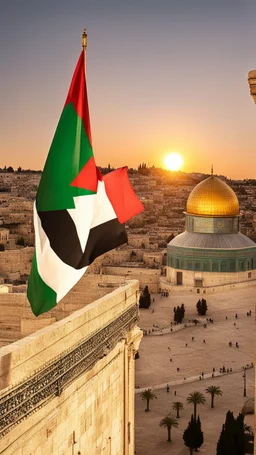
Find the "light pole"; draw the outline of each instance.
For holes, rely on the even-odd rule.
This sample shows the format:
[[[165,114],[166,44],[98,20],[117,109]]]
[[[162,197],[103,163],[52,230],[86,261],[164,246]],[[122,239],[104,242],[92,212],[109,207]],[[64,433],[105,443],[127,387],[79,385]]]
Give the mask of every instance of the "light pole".
[[[244,383],[244,397],[246,397],[246,367],[242,368],[244,369],[244,375],[243,373]]]

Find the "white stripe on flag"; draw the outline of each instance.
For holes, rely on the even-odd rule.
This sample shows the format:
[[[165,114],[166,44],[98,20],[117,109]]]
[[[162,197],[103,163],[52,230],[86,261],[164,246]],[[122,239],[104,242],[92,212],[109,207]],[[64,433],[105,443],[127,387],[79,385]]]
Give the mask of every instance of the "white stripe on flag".
[[[87,266],[82,269],[77,270],[63,262],[52,249],[48,239],[41,225],[41,221],[34,205],[34,216],[35,238],[35,247],[38,270],[39,274],[45,283],[57,293],[57,302],[59,302],[81,278],[86,270]]]
[[[41,222],[36,209],[36,205],[34,204],[35,245],[38,271],[41,277],[46,284],[56,292],[57,296],[57,303],[61,300],[80,279],[86,271],[87,267],[77,270],[63,262],[52,249],[48,238],[42,227]],[[82,249],[84,251],[87,241],[89,235],[90,229],[111,220],[117,218],[114,210],[106,194],[104,182],[98,181],[98,187],[97,194],[93,195],[81,196],[74,198],[76,209],[69,209],[68,211],[72,217],[76,226]]]
[[[97,194],[82,196],[74,197],[75,209],[67,209],[74,222],[76,227],[82,250],[84,251],[85,249],[89,234],[91,228],[95,227],[106,222],[116,218],[116,215],[112,206],[107,196],[105,189],[105,185],[103,181],[98,181]]]

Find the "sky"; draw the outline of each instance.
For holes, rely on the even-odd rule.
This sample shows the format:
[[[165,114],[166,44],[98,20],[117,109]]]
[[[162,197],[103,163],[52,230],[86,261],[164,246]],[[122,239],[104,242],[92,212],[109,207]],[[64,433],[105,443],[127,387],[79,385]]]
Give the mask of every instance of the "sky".
[[[248,72],[256,67],[255,43],[256,39],[256,0],[43,0],[14,0],[2,6],[0,17],[0,167],[9,166],[36,169],[43,168],[66,98],[73,72],[81,50],[81,35],[85,26],[88,34],[87,63],[87,84],[94,154],[98,165],[105,166],[109,163],[115,167],[126,165],[136,168],[142,162],[164,168],[164,158],[168,152],[179,152],[184,158],[183,171],[209,173],[213,163],[215,173],[238,179],[256,178],[256,107],[249,93]]]

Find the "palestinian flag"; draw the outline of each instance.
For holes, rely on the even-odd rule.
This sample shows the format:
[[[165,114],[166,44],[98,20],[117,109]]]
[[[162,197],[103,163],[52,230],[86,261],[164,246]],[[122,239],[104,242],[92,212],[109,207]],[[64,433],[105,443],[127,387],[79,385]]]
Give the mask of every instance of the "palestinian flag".
[[[85,76],[85,64],[84,51],[82,51],[75,70],[67,97],[42,174],[34,206],[35,249],[29,280],[27,294],[33,313],[37,316],[52,309],[70,290],[79,280],[95,258],[108,251],[127,242],[127,235],[125,229],[125,222],[142,211],[143,207],[136,195],[129,181],[126,166],[109,173],[103,177],[96,166],[93,154]]]

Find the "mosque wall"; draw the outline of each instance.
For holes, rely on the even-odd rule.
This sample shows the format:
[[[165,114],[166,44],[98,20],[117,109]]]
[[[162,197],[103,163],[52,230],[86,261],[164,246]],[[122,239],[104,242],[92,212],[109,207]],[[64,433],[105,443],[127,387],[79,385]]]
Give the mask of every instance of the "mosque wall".
[[[237,233],[239,229],[239,217],[212,217],[194,216],[186,214],[185,225],[185,229],[188,231],[198,233],[207,233],[222,234]]]
[[[142,333],[136,324],[138,317],[138,281],[130,281],[127,285],[120,288],[60,321],[8,346],[0,349],[0,415],[4,412],[0,427],[0,454],[5,455],[126,455],[134,455],[134,356],[138,348]]]
[[[168,244],[168,266],[178,269],[195,271],[210,272],[219,272],[223,273],[228,272],[241,272],[256,269],[256,247],[250,248],[237,249],[233,248],[228,250],[224,249],[219,250],[215,249],[183,248],[171,247]]]
[[[240,283],[249,286],[250,284],[255,285],[256,283],[256,270],[247,271],[241,272],[229,273],[199,272],[184,270],[180,270],[169,267],[167,267],[167,273],[166,280],[173,286],[172,289],[175,290],[174,287],[184,289],[184,287],[189,288],[192,290],[201,288],[203,289],[216,287],[220,287],[228,285],[236,285]],[[177,285],[178,273],[182,283],[182,285]]]

